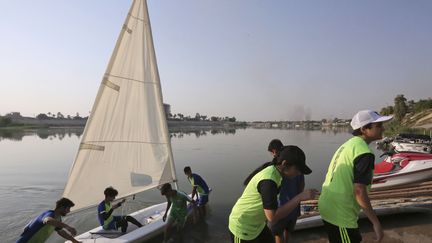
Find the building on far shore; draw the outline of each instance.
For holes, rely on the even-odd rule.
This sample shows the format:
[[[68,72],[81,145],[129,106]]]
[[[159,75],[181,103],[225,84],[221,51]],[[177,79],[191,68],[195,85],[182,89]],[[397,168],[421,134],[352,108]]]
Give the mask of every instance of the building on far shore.
[[[171,106],[168,104],[163,103],[164,109],[164,111],[167,119],[170,115],[171,113]]]

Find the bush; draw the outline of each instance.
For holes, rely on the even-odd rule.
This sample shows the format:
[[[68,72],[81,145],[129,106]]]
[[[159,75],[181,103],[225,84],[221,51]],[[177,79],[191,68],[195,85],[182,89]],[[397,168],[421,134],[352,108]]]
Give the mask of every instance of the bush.
[[[8,126],[12,124],[12,121],[10,117],[0,117],[0,127],[4,127]]]

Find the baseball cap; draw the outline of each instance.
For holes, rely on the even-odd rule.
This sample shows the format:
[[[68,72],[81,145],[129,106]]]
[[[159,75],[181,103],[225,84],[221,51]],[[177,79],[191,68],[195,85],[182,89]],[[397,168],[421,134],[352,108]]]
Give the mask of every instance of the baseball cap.
[[[378,112],[370,110],[362,110],[355,114],[353,118],[352,119],[350,124],[353,129],[354,130],[358,129],[370,123],[384,122],[390,120],[394,117],[392,116],[381,116]]]
[[[313,171],[306,165],[305,160],[306,160],[304,152],[298,147],[293,145],[289,145],[284,147],[278,158],[278,162],[280,162],[284,160],[288,161],[288,163],[292,164],[297,167],[298,170],[303,174],[307,175],[311,173]]]

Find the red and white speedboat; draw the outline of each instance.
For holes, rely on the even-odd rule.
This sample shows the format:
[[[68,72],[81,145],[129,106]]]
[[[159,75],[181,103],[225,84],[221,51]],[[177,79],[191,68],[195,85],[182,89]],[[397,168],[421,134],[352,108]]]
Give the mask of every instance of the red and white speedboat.
[[[416,153],[397,153],[387,157],[385,160],[375,165],[372,188],[377,189],[381,189],[393,187],[397,187],[413,183],[432,179],[432,154]]]
[[[399,153],[407,153],[411,152],[420,153],[432,153],[432,140],[429,135],[413,134],[399,134],[394,137],[387,137],[377,142],[377,148],[385,151],[389,151]]]

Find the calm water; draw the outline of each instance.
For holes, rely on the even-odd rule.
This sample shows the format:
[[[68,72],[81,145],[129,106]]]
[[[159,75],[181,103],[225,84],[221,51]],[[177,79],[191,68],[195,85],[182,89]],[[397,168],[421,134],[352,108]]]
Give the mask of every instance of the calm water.
[[[270,155],[266,150],[268,142],[274,138],[279,138],[286,144],[296,144],[305,151],[308,164],[314,172],[310,176],[306,176],[306,188],[320,188],[327,167],[332,155],[339,145],[351,136],[348,132],[289,130],[261,129],[239,129],[226,131],[198,131],[191,133],[172,133],[172,145],[180,189],[189,192],[190,187],[183,173],[183,166],[190,165],[193,171],[201,175],[213,189],[210,199],[210,215],[205,224],[187,228],[185,242],[228,242],[227,221],[231,208],[243,190],[242,181],[254,169],[262,163],[270,160]],[[77,150],[82,129],[52,129],[21,132],[0,132],[0,236],[1,242],[13,242],[21,232],[23,227],[34,217],[44,210],[53,208],[56,200],[61,196],[71,164]],[[63,218],[77,229],[80,233],[97,226],[95,208]],[[132,212],[144,206],[164,201],[157,190],[142,193],[116,212]],[[54,233],[55,237],[51,237],[50,242],[63,242],[60,238]],[[150,241],[160,243],[160,237]]]

